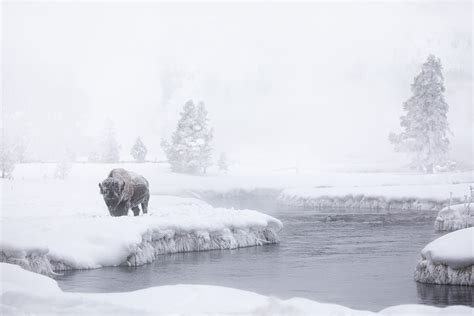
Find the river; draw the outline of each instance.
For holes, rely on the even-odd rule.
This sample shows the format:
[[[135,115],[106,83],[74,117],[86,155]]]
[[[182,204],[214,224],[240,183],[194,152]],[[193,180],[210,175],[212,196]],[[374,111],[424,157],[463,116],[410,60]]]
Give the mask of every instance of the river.
[[[154,286],[174,284],[205,284],[225,286],[251,291],[280,298],[303,297],[322,302],[334,303],[357,309],[376,311],[392,305],[415,303],[442,306],[460,304],[473,306],[474,294],[472,287],[421,284],[413,281],[413,272],[421,250],[427,243],[442,235],[434,232],[433,225],[436,215],[434,211],[392,211],[354,210],[306,210],[278,206],[269,198],[246,197],[239,199],[214,199],[208,202],[217,206],[255,209],[279,218],[284,224],[280,244],[230,250],[222,250],[164,255],[151,264],[138,267],[117,267],[78,271],[69,271],[56,278],[61,288],[66,291],[85,292],[109,292],[130,291]]]

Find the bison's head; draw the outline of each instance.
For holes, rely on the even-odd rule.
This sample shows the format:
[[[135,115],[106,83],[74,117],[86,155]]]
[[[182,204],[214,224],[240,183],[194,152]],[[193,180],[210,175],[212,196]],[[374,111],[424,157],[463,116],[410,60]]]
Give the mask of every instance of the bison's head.
[[[105,202],[109,209],[109,210],[115,208],[120,202],[123,191],[125,184],[126,183],[122,180],[114,178],[108,178],[99,184],[100,192],[103,196]]]

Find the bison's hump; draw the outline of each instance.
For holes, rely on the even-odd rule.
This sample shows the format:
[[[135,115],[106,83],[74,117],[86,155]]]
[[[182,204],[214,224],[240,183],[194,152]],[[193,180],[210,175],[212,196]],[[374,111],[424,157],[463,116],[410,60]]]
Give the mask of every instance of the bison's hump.
[[[126,180],[130,181],[131,179],[130,172],[122,168],[118,168],[111,170],[111,172],[109,173],[109,177],[116,178],[120,178],[126,181]]]

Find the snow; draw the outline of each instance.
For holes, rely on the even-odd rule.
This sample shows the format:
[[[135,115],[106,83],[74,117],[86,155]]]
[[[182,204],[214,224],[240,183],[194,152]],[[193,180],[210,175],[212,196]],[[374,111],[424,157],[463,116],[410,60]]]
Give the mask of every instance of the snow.
[[[236,190],[252,191],[256,189],[272,189],[278,191],[294,188],[333,188],[336,192],[339,188],[346,191],[360,187],[368,187],[403,186],[405,191],[400,190],[399,194],[413,195],[415,188],[420,194],[425,190],[425,186],[440,185],[438,195],[443,199],[449,198],[449,191],[445,191],[442,186],[447,185],[446,190],[450,189],[449,184],[460,184],[460,192],[454,192],[454,197],[462,198],[469,193],[469,184],[474,184],[474,171],[431,174],[374,172],[340,172],[334,171],[328,172],[316,169],[300,169],[299,173],[295,173],[293,169],[281,169],[258,166],[244,165],[233,165],[228,172],[224,173],[218,171],[216,167],[210,168],[205,176],[200,176],[172,173],[168,164],[160,163],[89,164],[75,163],[72,168],[69,180],[74,180],[74,185],[85,185],[97,194],[97,183],[103,180],[112,168],[124,168],[145,176],[150,183],[151,194],[170,195],[178,195],[192,191],[197,193],[207,191],[224,193]],[[22,164],[16,165],[14,173],[14,181],[1,181],[3,186],[8,187],[17,183],[23,184],[27,183],[44,184],[44,178],[52,178],[56,164]],[[462,187],[467,185],[467,189]]]
[[[15,265],[0,263],[0,273],[2,281],[0,303],[0,311],[1,315],[18,314],[53,314],[82,315],[86,314],[101,315],[112,313],[122,315],[137,315],[141,314],[164,315],[198,315],[207,314],[220,315],[224,314],[241,315],[377,315],[373,312],[353,310],[339,305],[320,303],[306,299],[298,298],[283,300],[254,293],[225,287],[201,285],[174,285],[154,287],[131,292],[113,293],[70,293],[62,292],[55,281],[47,277],[27,271]],[[474,309],[466,306],[452,306],[445,308],[441,308],[419,305],[401,305],[387,308],[378,313],[382,315],[472,315]]]
[[[474,285],[474,274],[472,273],[474,269],[474,228],[466,228],[449,233],[429,243],[421,252],[422,259],[418,262],[415,272],[415,280],[426,283],[447,284],[470,285]]]
[[[470,227],[474,226],[474,204],[468,203],[453,205],[443,208],[439,213],[435,221],[434,227],[438,231],[452,231],[456,230]]]
[[[259,212],[250,210],[232,210],[212,207],[206,203],[197,199],[166,196],[152,196],[150,214],[145,216],[111,217],[104,212],[98,213],[92,209],[90,215],[86,212],[57,214],[53,212],[51,216],[43,216],[41,206],[30,209],[29,216],[16,217],[7,215],[2,220],[2,240],[0,244],[0,260],[19,264],[28,269],[42,273],[51,274],[53,270],[98,268],[106,266],[131,265],[140,265],[152,262],[159,254],[217,249],[230,249],[278,242],[278,232],[283,226],[279,220]]]
[[[306,187],[290,188],[283,190],[278,197],[279,203],[286,205],[297,207],[324,208],[324,207],[337,208],[354,208],[377,209],[432,210],[436,210],[449,203],[450,192],[454,193],[452,201],[460,201],[462,197],[469,191],[469,184],[462,183],[460,184],[392,185],[337,187],[314,187],[310,188]]]

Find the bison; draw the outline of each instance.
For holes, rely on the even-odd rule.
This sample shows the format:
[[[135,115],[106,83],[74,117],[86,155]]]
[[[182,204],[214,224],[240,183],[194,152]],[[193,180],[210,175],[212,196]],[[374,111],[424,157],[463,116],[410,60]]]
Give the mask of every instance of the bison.
[[[111,216],[123,216],[127,215],[130,208],[133,210],[134,216],[138,216],[140,212],[139,205],[141,204],[143,214],[147,213],[150,194],[149,193],[149,183],[144,177],[133,172],[120,168],[112,170],[109,174],[107,179],[99,183],[100,192],[102,195],[107,206]]]

